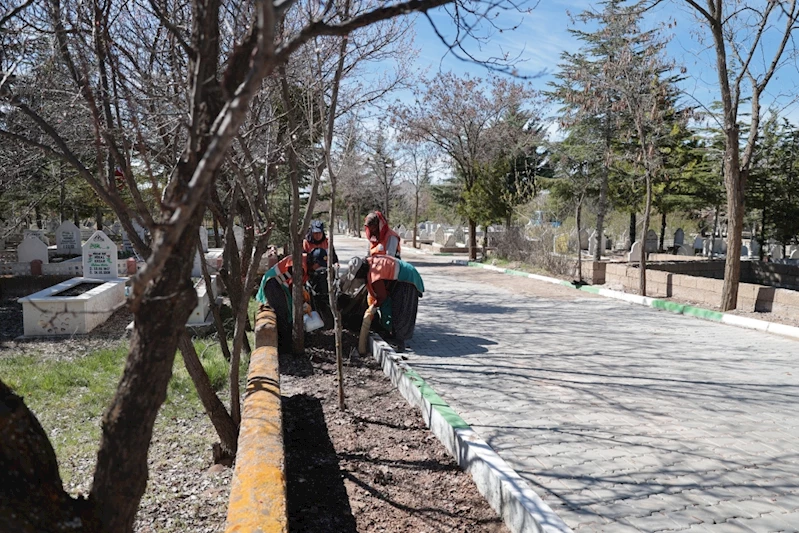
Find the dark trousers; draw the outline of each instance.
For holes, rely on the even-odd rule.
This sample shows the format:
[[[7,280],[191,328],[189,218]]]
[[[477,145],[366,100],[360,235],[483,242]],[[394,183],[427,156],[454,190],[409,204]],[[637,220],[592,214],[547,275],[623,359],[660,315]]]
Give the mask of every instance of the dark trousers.
[[[392,305],[392,328],[394,337],[398,340],[406,341],[413,337],[418,308],[419,293],[415,286],[411,283],[401,282],[395,282],[390,294]]]
[[[267,281],[264,287],[264,291],[268,304],[275,311],[278,334],[278,353],[291,353],[292,349],[292,329],[291,314],[292,310],[289,307],[285,290],[277,279],[273,278]]]

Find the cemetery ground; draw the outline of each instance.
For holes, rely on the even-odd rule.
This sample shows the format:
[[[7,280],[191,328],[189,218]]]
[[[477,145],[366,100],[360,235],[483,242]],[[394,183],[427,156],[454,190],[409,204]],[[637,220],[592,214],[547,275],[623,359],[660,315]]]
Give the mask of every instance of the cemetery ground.
[[[338,410],[332,332],[307,336],[305,357],[281,356],[283,407],[286,446],[289,526],[291,532],[495,532],[508,531],[478,491],[468,474],[463,473],[424,424],[420,414],[404,401],[371,357],[354,355],[345,362],[346,411]],[[25,400],[41,422],[55,448],[65,489],[74,495],[89,492],[103,413],[115,390],[127,353],[126,325],[132,320],[129,311],[122,309],[88,335],[67,339],[14,341],[22,332],[22,308],[15,300],[0,301],[0,374]],[[213,464],[211,446],[217,439],[178,353],[166,401],[157,418],[150,454],[150,477],[135,526],[136,532],[224,532],[232,468]],[[195,339],[197,350],[221,399],[227,404],[227,366],[213,338]],[[352,333],[345,332],[345,355],[352,352],[358,341]],[[242,377],[246,376],[246,359],[242,364]]]

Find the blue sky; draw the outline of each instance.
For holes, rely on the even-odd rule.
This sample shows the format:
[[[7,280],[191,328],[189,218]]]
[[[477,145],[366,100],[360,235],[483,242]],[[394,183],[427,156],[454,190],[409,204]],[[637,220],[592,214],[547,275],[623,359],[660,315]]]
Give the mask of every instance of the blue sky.
[[[490,38],[487,44],[470,43],[469,50],[478,57],[486,58],[506,52],[513,56],[519,55],[522,60],[517,65],[519,74],[529,76],[541,75],[530,81],[534,88],[543,90],[557,68],[562,51],[577,51],[581,43],[569,34],[570,21],[567,11],[576,14],[599,3],[586,0],[559,1],[543,0],[528,13],[508,13],[499,18],[498,24],[507,28],[518,25],[514,31],[482,33]],[[704,37],[707,31],[696,20],[689,7],[679,0],[665,1],[645,16],[643,24],[646,29],[667,22],[677,23],[663,32],[672,37],[667,49],[670,56],[687,69],[687,77],[681,86],[686,95],[686,103],[697,102],[708,105],[719,97],[714,55],[710,48],[712,43]],[[484,67],[461,61],[449,54],[424,17],[419,17],[416,22],[416,46],[419,50],[416,66],[431,75],[439,70],[484,77],[487,73]],[[795,123],[799,123],[799,106],[792,102],[797,92],[797,68],[794,64],[784,67],[770,85],[763,102],[764,107],[775,101],[785,108],[783,113]],[[443,33],[452,33],[453,29],[449,14],[440,9],[430,15]]]

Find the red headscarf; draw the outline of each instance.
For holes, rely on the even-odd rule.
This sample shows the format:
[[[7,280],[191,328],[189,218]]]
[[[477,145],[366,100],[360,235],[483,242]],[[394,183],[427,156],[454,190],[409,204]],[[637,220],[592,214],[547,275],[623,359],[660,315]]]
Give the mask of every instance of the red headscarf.
[[[397,238],[397,254],[399,254],[400,248],[400,238],[398,234],[391,229],[384,215],[379,211],[375,211],[366,216],[364,224],[366,236],[370,243],[371,253],[385,253],[388,247],[388,240],[391,235]],[[378,230],[376,234],[373,234],[369,226],[374,224],[375,219],[378,223]],[[382,244],[382,250],[379,249]]]

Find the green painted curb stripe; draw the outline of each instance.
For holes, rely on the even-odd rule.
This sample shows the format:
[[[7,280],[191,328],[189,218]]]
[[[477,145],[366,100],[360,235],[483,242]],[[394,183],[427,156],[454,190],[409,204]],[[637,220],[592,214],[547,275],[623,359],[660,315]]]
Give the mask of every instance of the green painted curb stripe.
[[[511,275],[524,277],[528,277],[528,273],[520,271],[510,270],[512,269],[506,269],[505,272],[506,273]]]
[[[590,286],[585,285],[580,287],[579,286],[579,290],[590,293],[595,294],[599,294],[601,288]]]
[[[408,376],[421,392],[423,398],[425,398],[447,422],[451,426],[455,429],[472,429],[436,392],[430,387],[420,375],[411,369],[404,369],[405,376]]]
[[[679,304],[662,300],[656,299],[651,301],[651,307],[668,311],[676,313],[681,314],[683,313],[686,306],[683,304]]]
[[[705,319],[709,320],[718,321],[722,321],[724,313],[719,312],[715,311],[686,305],[683,311],[683,314],[694,316]]]

